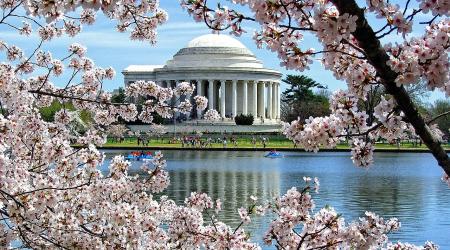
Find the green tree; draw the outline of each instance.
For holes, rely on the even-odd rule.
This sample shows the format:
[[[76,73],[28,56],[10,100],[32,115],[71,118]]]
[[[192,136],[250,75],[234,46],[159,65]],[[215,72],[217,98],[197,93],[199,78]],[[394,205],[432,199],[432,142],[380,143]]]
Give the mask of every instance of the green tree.
[[[447,112],[450,112],[450,100],[444,99],[445,100],[440,99],[442,100],[436,100],[433,105],[432,104],[429,110],[429,111],[432,117],[436,118],[435,119],[432,123],[436,123],[441,131],[447,136],[447,139],[449,137],[450,121],[450,114]]]
[[[313,117],[326,115],[330,114],[328,96],[329,94],[325,86],[304,75],[287,75],[283,82],[290,86],[282,93],[282,119],[289,122],[298,118],[306,119],[313,115]]]
[[[43,107],[39,109],[41,116],[42,117],[44,121],[51,122],[55,121],[54,120],[54,116],[56,112],[64,108],[71,111],[75,111],[76,110],[72,103],[65,103],[63,104],[57,101],[54,101],[51,105],[47,107]],[[78,113],[80,118],[85,124],[89,124],[92,120],[92,116],[91,115],[88,111],[84,110],[83,110]]]
[[[254,119],[253,115],[249,114],[247,115],[242,114],[235,116],[235,121],[236,125],[252,125],[254,121]]]
[[[385,88],[381,85],[371,85],[367,93],[365,100],[359,100],[358,107],[360,110],[364,110],[368,116],[368,124],[371,124],[376,121],[374,114],[374,108],[378,105],[381,100],[381,96],[385,95],[388,99],[393,97],[385,94]],[[419,111],[425,118],[429,118],[429,111],[427,106],[424,100],[429,96],[427,88],[427,84],[424,80],[417,83],[405,86],[406,91],[410,96],[413,102],[416,104]]]
[[[368,116],[368,121],[367,119],[368,124],[373,124],[371,123],[375,122],[374,111],[375,106],[378,105],[381,100],[381,96],[384,95],[384,89],[383,87],[379,85],[374,85],[376,86],[370,86],[370,88],[367,93],[366,98],[365,100],[360,99],[358,103],[358,107],[360,110],[364,110]]]
[[[114,103],[125,103],[126,99],[125,90],[121,87],[120,87],[117,92],[112,95],[111,97],[111,101]]]
[[[317,97],[313,91],[314,88],[321,89],[326,89],[326,87],[315,81],[307,76],[303,75],[287,75],[285,79],[281,80],[285,83],[289,85],[289,88],[284,91],[283,94],[286,102],[290,103],[294,103],[313,100]]]

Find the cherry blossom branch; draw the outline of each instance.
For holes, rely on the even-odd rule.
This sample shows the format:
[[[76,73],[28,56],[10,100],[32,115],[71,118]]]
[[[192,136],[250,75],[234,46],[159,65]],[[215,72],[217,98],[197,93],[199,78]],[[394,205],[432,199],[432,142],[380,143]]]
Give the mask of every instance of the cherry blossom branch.
[[[136,24],[136,26],[141,34],[142,35],[146,34],[142,31],[140,25],[139,27],[139,23],[136,18],[132,11],[131,12],[130,6],[126,5],[123,6],[128,10],[128,13],[130,13],[133,19],[135,24]]]
[[[247,211],[248,215],[251,215],[256,205],[254,204],[252,205],[249,207],[248,207]],[[234,229],[233,234],[234,234],[238,231],[240,227],[244,225],[244,221],[240,221],[242,222]]]
[[[50,96],[63,99],[74,100],[91,103],[93,103],[110,106],[112,105],[115,106],[123,106],[132,104],[134,103],[123,102],[119,103],[115,103],[107,101],[102,101],[95,99],[89,99],[81,97],[71,96],[58,93],[42,91],[40,90],[30,90],[27,92],[35,94]],[[166,105],[160,105],[161,107],[170,108],[176,108],[176,106]]]
[[[0,19],[0,24],[2,24],[6,18],[10,16],[17,8],[23,4],[23,1],[20,1],[17,5],[10,9],[9,13],[5,15],[4,14],[1,20]]]
[[[17,27],[13,25],[3,21],[2,24],[3,24],[10,27],[11,28],[16,29],[14,30],[20,31],[20,28]]]
[[[286,249],[280,241],[278,237],[275,233],[274,234],[273,228],[269,233],[271,237],[271,239],[274,239],[277,244],[277,250],[278,248],[282,249]]]
[[[404,8],[403,13],[403,15],[405,15],[411,0],[407,0],[407,1]]]
[[[361,136],[365,136],[369,135],[369,134],[384,125],[382,124],[384,123],[380,122],[370,128],[364,132],[363,133],[351,134],[347,134],[341,136],[343,137],[348,137]],[[387,120],[389,120],[390,116],[395,112],[398,110],[392,110],[387,116]]]
[[[418,111],[416,106],[406,91],[403,87],[397,87],[396,80],[398,74],[391,69],[388,65],[389,57],[385,51],[381,46],[379,39],[369,25],[365,17],[364,12],[356,3],[354,0],[331,0],[336,6],[341,13],[347,13],[358,17],[356,30],[353,34],[358,43],[366,52],[369,61],[377,71],[377,73],[380,77],[381,82],[385,88],[387,93],[391,94],[395,99],[399,107],[404,113],[408,120],[414,128],[417,135],[421,137],[445,172],[450,176],[450,159],[438,140],[433,135],[430,129],[426,124],[423,118]]]
[[[57,247],[68,250],[70,250],[70,248],[68,248],[62,245],[54,240],[49,238],[42,234],[38,234],[39,237],[52,244]],[[30,230],[28,230],[32,233],[35,233]]]
[[[419,24],[431,25],[436,19],[437,18],[441,16],[442,15],[437,14],[439,15],[435,15],[431,20],[424,22],[419,22]]]
[[[38,26],[42,28],[44,26],[35,19],[28,16],[19,15],[15,14],[11,14],[10,16],[12,17],[23,18],[28,20],[34,23]]]
[[[19,201],[15,198],[16,197],[8,193],[1,189],[0,188],[0,193],[3,195],[5,195],[10,198],[19,206],[23,208],[25,208],[25,207],[22,202]]]
[[[35,94],[42,95],[50,96],[64,99],[81,101],[105,105],[119,105],[117,106],[128,105],[132,103],[115,103],[104,101],[95,100],[91,99],[87,99],[82,97],[70,96],[62,94],[57,93],[47,92],[39,90],[29,90],[28,92]]]
[[[89,234],[93,236],[101,238],[105,238],[105,234],[104,236],[103,233],[96,233],[87,228],[85,225],[81,225],[79,226]]]
[[[34,50],[30,56],[22,63],[15,69],[16,74],[24,65],[25,65],[32,59],[38,50],[40,47],[41,49],[41,47],[43,43],[43,39],[40,39],[40,41],[38,45]]]
[[[304,233],[306,234],[302,237],[299,235],[301,238],[301,239],[298,245],[297,250],[298,250],[302,249],[302,245],[307,237],[309,236],[313,237],[319,234],[325,230],[325,229],[330,228],[330,226],[338,220],[340,216],[339,215],[335,217],[330,221],[328,222],[320,229],[319,230],[312,233]],[[323,246],[311,248],[308,249],[315,249],[326,248],[332,246],[332,245],[325,245],[327,246],[321,247]],[[342,242],[343,241],[338,241],[333,244],[338,244]]]
[[[19,235],[20,235],[22,240],[23,240],[25,244],[23,245],[27,248],[30,248],[32,245],[31,241],[29,240],[27,236],[25,236],[20,226],[17,226],[17,231],[19,231]]]
[[[215,227],[216,232],[218,232],[218,228],[217,227],[214,219],[210,213],[209,214],[208,210],[205,210],[205,212],[208,216],[209,217],[211,222],[212,222],[214,229]]]
[[[418,10],[413,10],[413,11],[410,15],[405,18],[406,21],[412,21],[412,20],[416,14],[420,13],[421,11],[422,13],[422,9],[416,9]],[[393,27],[388,31],[382,34],[383,35],[376,36],[376,38],[381,39],[386,36],[393,32],[393,31],[399,29],[397,28],[399,27],[395,26]]]
[[[91,182],[93,176],[92,173],[89,177],[88,181],[82,184],[76,186],[70,187],[61,188],[55,187],[49,187],[41,188],[33,190],[20,193],[13,195],[15,196],[19,196],[26,195],[32,193],[48,190],[55,190],[60,191],[71,190],[79,188],[84,186],[88,186],[92,183]]]
[[[216,11],[207,7],[207,0],[205,0],[204,3],[201,8],[203,9],[203,16],[204,22],[207,26],[209,28],[213,30],[220,31],[226,30],[227,29],[231,27],[231,23],[223,27],[215,27],[211,25],[207,15],[208,12],[214,12]],[[282,28],[286,28],[287,30],[296,31],[316,31],[312,28],[312,26],[309,20],[307,21],[310,23],[311,27],[300,27],[292,26],[291,23],[289,11],[286,8],[286,4],[282,4],[282,7],[286,9],[286,14],[287,14],[289,20],[287,25],[285,24],[279,24],[278,26]],[[238,20],[234,22],[236,23],[241,23],[242,20],[244,20],[256,22],[256,19],[251,17],[245,16],[244,15],[239,13],[234,10],[231,10],[232,13],[234,13],[233,19],[237,19]],[[263,23],[267,24],[269,23],[265,22]],[[307,15],[304,12],[305,16]]]
[[[352,54],[348,52],[337,50],[323,50],[321,51],[309,53],[305,53],[307,54],[316,55],[316,54],[327,53],[339,53],[353,57],[359,59],[366,59],[366,57],[364,56],[359,56]]]
[[[383,27],[373,33],[377,34],[381,32],[391,25],[388,21]]]
[[[329,243],[325,245],[314,247],[310,248],[306,248],[309,250],[322,249],[328,249],[333,246],[339,244],[343,242],[342,240],[340,241],[336,241],[332,243]]]
[[[345,44],[348,44],[350,46],[354,49],[358,51],[364,55],[366,56],[366,52],[364,50],[353,43],[347,40],[348,39],[344,39],[341,41]]]

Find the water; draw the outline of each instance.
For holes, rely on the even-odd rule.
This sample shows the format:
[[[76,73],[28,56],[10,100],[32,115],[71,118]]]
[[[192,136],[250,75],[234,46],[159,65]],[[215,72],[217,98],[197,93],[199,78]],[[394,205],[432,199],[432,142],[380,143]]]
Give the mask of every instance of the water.
[[[402,224],[400,231],[389,235],[390,240],[422,244],[427,240],[435,242],[443,249],[450,249],[450,189],[440,179],[442,172],[431,155],[423,153],[375,153],[375,165],[367,170],[354,167],[348,153],[304,153],[286,152],[284,158],[270,159],[262,157],[264,152],[226,151],[221,152],[193,151],[164,151],[172,183],[165,193],[180,204],[192,191],[207,192],[215,199],[221,198],[224,210],[219,219],[231,225],[237,225],[239,221],[237,209],[250,203],[249,196],[254,195],[263,200],[269,199],[275,195],[283,194],[292,186],[303,187],[303,176],[319,177],[321,184],[320,192],[313,195],[317,205],[317,209],[329,204],[345,217],[347,222],[354,220],[363,215],[365,211],[372,211],[386,218],[397,217]],[[261,218],[252,217],[253,222],[245,229],[251,231],[252,238],[262,244],[261,237],[270,221],[270,217]],[[108,155],[126,153],[122,151],[106,151]],[[140,163],[135,161],[132,168],[137,170]]]

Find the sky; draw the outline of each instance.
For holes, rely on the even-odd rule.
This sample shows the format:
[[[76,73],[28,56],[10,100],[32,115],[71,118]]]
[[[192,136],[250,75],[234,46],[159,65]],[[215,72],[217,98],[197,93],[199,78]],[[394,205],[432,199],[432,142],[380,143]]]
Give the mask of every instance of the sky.
[[[160,0],[162,8],[168,12],[170,20],[158,29],[158,42],[154,47],[147,42],[131,41],[128,33],[119,33],[115,31],[115,21],[106,19],[101,12],[97,16],[97,22],[91,26],[83,26],[83,31],[73,39],[66,36],[57,38],[46,44],[43,48],[50,50],[56,58],[66,56],[68,46],[74,42],[80,43],[88,48],[87,56],[93,59],[98,66],[105,67],[112,66],[117,72],[116,78],[106,83],[105,89],[110,91],[124,85],[121,71],[129,65],[142,64],[159,65],[164,64],[180,49],[186,46],[188,42],[198,36],[211,33],[205,24],[195,22],[180,6],[177,0]],[[343,82],[335,79],[331,71],[325,70],[319,62],[314,62],[310,69],[302,72],[287,70],[280,66],[276,54],[266,49],[258,49],[252,39],[253,33],[257,28],[256,24],[248,23],[243,27],[247,27],[247,33],[237,38],[255,54],[263,63],[265,67],[277,70],[285,74],[303,74],[326,86],[332,91],[340,88],[345,89],[347,85]],[[33,51],[38,41],[37,36],[26,37],[20,36],[14,31],[4,26],[0,26],[0,39],[8,43],[17,45],[29,53]],[[302,47],[320,49],[321,46],[313,34],[306,33],[302,42]],[[434,91],[423,101],[432,102],[437,99],[442,99],[446,96],[440,92]],[[412,36],[422,33],[425,25],[414,25]],[[384,42],[401,42],[397,35],[385,37]],[[418,21],[430,20],[431,15],[421,14],[416,17]],[[370,23],[381,27],[381,21],[369,15]],[[282,89],[287,87],[282,83]],[[222,1],[228,5],[228,1]],[[4,60],[3,54],[0,60]],[[244,12],[249,11],[241,8]]]

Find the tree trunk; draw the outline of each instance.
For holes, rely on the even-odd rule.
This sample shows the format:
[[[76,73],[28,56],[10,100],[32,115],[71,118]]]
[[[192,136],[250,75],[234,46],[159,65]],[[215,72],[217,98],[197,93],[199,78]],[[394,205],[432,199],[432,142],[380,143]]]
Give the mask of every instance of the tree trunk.
[[[364,10],[359,7],[354,0],[331,0],[336,6],[340,13],[347,13],[358,17],[357,23],[357,27],[353,35],[358,42],[358,44],[365,52],[368,60],[376,70],[387,93],[394,97],[399,107],[403,112],[407,118],[409,123],[414,127],[416,134],[420,137],[430,150],[444,171],[450,176],[450,159],[438,140],[433,135],[423,118],[419,113],[415,105],[403,86],[397,88],[395,81],[398,74],[391,69],[387,64],[389,57],[386,52],[382,47],[378,38],[366,19],[364,14]]]

